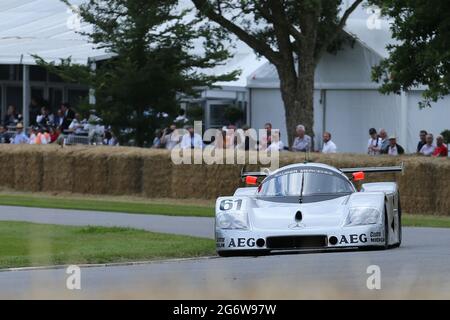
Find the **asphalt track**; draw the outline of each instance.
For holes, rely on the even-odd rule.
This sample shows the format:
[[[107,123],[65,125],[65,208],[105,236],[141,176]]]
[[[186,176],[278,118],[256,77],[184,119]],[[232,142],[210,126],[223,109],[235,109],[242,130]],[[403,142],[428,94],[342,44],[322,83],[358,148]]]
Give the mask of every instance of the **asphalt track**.
[[[92,299],[113,298],[164,299],[296,299],[337,298],[341,299],[380,298],[388,299],[397,298],[450,298],[450,229],[404,228],[404,244],[398,249],[379,251],[358,251],[287,254],[259,257],[209,258],[165,261],[137,264],[110,266],[87,266],[81,268],[81,290],[68,290],[66,286],[67,274],[64,268],[22,270],[0,272],[0,299],[30,298],[73,299],[84,298]],[[204,218],[162,217],[111,213],[77,212],[53,210],[0,207],[0,220],[15,220],[57,224],[83,225],[88,224],[112,226],[121,225],[120,218],[128,226],[155,231],[176,233],[174,223],[183,221],[182,234],[196,235],[196,228],[212,227],[212,219]],[[380,271],[380,289],[368,289],[367,284],[369,266],[378,266]],[[198,232],[198,236],[211,237],[211,230]],[[72,214],[77,214],[76,222]]]

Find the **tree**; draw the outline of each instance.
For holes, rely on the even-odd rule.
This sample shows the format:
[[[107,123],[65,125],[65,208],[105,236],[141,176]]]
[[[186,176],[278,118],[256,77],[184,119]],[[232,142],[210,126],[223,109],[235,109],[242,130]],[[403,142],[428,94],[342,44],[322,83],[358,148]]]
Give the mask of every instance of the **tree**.
[[[312,136],[314,120],[313,111],[313,100],[315,69],[317,64],[324,52],[337,50],[346,38],[343,29],[349,16],[363,0],[354,0],[350,7],[340,14],[340,10],[343,1],[339,0],[230,0],[226,1],[218,0],[192,0],[201,15],[208,18],[235,35],[260,55],[264,57],[276,67],[280,80],[281,93],[285,109],[287,132],[293,131],[296,125],[300,123],[306,125],[307,133]],[[289,134],[289,144],[293,142],[293,136]]]
[[[60,64],[48,63],[38,58],[38,62],[66,80],[88,84],[95,90],[96,100],[95,107],[106,123],[111,125],[117,134],[130,132],[137,146],[143,146],[145,142],[149,142],[160,113],[174,114],[177,108],[179,95],[195,95],[199,87],[212,86],[216,81],[234,80],[239,71],[221,75],[206,75],[202,70],[212,68],[230,58],[230,53],[225,49],[227,36],[222,30],[204,24],[200,19],[190,17],[192,12],[178,8],[178,0],[89,0],[79,7],[79,13],[83,21],[92,25],[92,31],[84,34],[98,47],[105,49],[113,55],[112,59],[102,62],[94,72],[87,67],[72,64],[70,59],[62,60]],[[70,5],[68,0],[62,1]]]
[[[437,0],[370,0],[371,3],[380,7],[383,14],[393,19],[391,27],[392,35],[398,43],[388,46],[390,56],[373,69],[373,79],[382,83],[380,90],[384,93],[399,93],[403,90],[407,90],[422,85],[426,86],[420,106],[424,107],[450,93],[450,53],[449,49],[450,29],[450,18],[448,14],[450,7],[450,2]]]

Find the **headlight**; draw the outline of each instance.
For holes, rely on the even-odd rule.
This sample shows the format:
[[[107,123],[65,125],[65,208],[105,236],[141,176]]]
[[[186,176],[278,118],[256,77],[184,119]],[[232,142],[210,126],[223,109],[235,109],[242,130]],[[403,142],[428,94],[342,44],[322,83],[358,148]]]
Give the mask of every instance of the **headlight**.
[[[381,223],[381,214],[379,210],[375,208],[365,207],[367,208],[351,208],[346,220],[345,226],[352,226],[367,225]]]
[[[247,229],[248,225],[247,214],[243,212],[228,212],[224,213],[217,213],[216,218],[216,223],[219,228],[224,229]]]

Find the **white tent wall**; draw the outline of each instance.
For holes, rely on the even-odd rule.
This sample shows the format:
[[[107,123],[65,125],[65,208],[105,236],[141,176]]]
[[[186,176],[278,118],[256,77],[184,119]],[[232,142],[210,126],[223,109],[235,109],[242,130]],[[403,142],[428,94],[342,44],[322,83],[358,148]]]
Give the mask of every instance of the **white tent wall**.
[[[426,130],[436,136],[446,129],[450,129],[450,97],[448,96],[432,104],[431,108],[420,109],[418,103],[423,99],[421,95],[423,91],[410,91],[407,95],[407,102],[408,106],[407,113],[407,126],[408,142],[407,146],[410,152],[415,152],[419,138],[419,130]]]
[[[368,132],[369,128],[373,127],[377,129],[381,128],[385,128],[390,135],[399,135],[400,121],[400,113],[401,97],[396,95],[385,96],[380,94],[375,90],[350,90],[326,90],[326,97],[327,104],[326,108],[325,125],[326,130],[331,132],[333,141],[336,143],[340,152],[347,152],[364,153],[367,149],[367,144],[369,137]]]
[[[250,124],[252,128],[259,129],[264,128],[265,123],[271,123],[274,129],[279,129],[281,134],[281,139],[286,147],[288,140],[288,132],[286,126],[286,122],[284,106],[282,101],[281,94],[279,89],[269,89],[258,88],[250,90],[251,111]],[[314,116],[316,120],[313,128],[314,132],[322,132],[322,122],[317,120],[323,118],[323,110],[321,102],[321,94],[320,90],[315,90],[314,95]],[[320,141],[320,137],[316,135],[315,140],[315,145]],[[293,134],[296,128],[290,129],[289,134]]]
[[[367,132],[370,127],[384,127],[392,132],[399,128],[400,110],[401,105],[399,96],[383,96],[377,90],[377,85],[371,81],[371,68],[380,61],[380,56],[359,42],[355,42],[352,46],[348,45],[335,54],[325,54],[316,69],[314,100],[314,121],[315,142],[316,150],[322,146],[321,139],[323,131],[330,131],[341,152],[365,152],[368,136]],[[279,81],[275,68],[268,63],[257,70],[248,80],[248,85],[251,89],[251,125],[255,128],[261,128],[265,123],[270,121],[275,128],[280,128],[283,142],[287,144],[287,135],[288,131],[285,125],[284,109],[279,88]],[[295,128],[289,128],[290,133],[294,132]]]

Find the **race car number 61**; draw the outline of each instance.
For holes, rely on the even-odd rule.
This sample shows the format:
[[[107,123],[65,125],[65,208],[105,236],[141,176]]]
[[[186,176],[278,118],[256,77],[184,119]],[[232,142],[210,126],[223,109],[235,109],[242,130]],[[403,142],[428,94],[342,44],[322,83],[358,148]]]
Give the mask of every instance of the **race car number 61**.
[[[235,210],[241,210],[242,204],[242,199],[234,200],[229,199],[227,200],[222,200],[220,203],[220,210],[224,211],[228,211],[234,209],[235,207]]]

